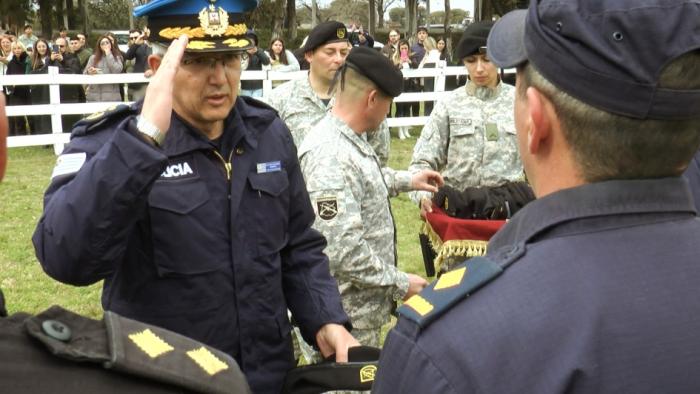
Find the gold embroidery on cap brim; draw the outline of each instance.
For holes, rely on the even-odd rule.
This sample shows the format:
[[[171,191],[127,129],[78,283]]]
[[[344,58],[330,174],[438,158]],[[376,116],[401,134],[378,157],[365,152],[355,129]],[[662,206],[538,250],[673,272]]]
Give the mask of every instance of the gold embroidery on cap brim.
[[[215,44],[213,42],[205,41],[190,41],[187,46],[187,49],[211,49],[215,48]]]
[[[224,41],[222,43],[230,47],[235,48],[241,48],[249,45],[249,41],[246,39],[238,39],[232,38]]]
[[[231,25],[227,28],[225,33],[223,34],[226,36],[237,36],[244,35],[247,30],[247,26],[243,23],[239,23],[241,24],[237,24]]]
[[[180,35],[185,34],[189,38],[204,38],[205,36],[203,29],[199,27],[195,28],[187,27],[168,27],[160,30],[159,35],[164,38],[169,39],[175,39],[180,37]]]

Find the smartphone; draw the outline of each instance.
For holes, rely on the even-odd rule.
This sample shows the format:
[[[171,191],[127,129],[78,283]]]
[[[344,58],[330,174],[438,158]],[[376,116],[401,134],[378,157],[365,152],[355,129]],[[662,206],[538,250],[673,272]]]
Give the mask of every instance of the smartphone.
[[[52,47],[52,52],[57,53],[59,52],[59,46],[57,44],[53,44]]]
[[[407,60],[408,58],[408,51],[406,50],[401,50],[400,56],[402,60]]]

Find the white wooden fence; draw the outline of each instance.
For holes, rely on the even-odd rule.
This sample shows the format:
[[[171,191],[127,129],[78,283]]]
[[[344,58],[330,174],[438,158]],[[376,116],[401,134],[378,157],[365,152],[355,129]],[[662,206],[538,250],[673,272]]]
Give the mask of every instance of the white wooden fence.
[[[45,145],[54,145],[55,154],[60,154],[65,143],[69,141],[70,131],[62,128],[61,115],[80,114],[89,114],[104,110],[121,102],[65,103],[60,102],[59,85],[72,85],[142,83],[149,81],[141,73],[131,74],[108,74],[94,75],[72,74],[59,74],[57,67],[49,67],[49,74],[9,75],[1,75],[0,85],[14,86],[23,85],[49,85],[49,104],[21,105],[6,107],[7,116],[51,115],[51,133],[22,136],[12,136],[8,138],[8,147],[15,147]],[[404,93],[394,99],[394,102],[436,101],[445,95],[445,83],[446,77],[466,75],[466,69],[462,67],[443,67],[402,70],[404,77],[435,77],[434,92]],[[288,72],[265,71],[243,71],[241,80],[263,80],[263,96],[271,95],[272,81],[305,78],[308,71]],[[389,127],[420,125],[426,124],[428,117],[413,117],[391,118],[387,119]],[[46,133],[50,130],[38,130],[38,132]]]

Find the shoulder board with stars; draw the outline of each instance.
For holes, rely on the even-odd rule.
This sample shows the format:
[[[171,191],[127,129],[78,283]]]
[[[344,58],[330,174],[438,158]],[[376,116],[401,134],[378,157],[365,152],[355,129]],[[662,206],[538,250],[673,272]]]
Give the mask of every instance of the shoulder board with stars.
[[[137,112],[134,107],[126,104],[120,104],[107,108],[106,110],[97,112],[87,116],[76,123],[73,128],[72,135],[77,136],[88,134],[90,130],[95,130],[115,120],[119,120],[131,114],[135,114]]]
[[[404,317],[416,323],[421,328],[425,327],[460,301],[472,294],[502,273],[504,269],[494,262],[484,257],[476,257],[470,259],[465,263],[444,274],[436,281],[427,286],[422,292],[411,297],[398,309],[398,313]]]
[[[106,310],[104,320],[108,335],[111,358],[108,367],[137,374],[145,377],[198,391],[217,393],[231,392],[236,393],[249,393],[247,381],[235,360],[223,352],[171,331],[126,318]]]
[[[23,322],[26,334],[42,343],[46,348],[47,353],[62,359],[64,363],[78,363],[84,366],[97,363],[108,370],[124,373],[123,378],[135,383],[148,381],[152,384],[159,382],[180,389],[175,391],[218,393],[234,393],[249,394],[250,390],[245,377],[234,359],[226,353],[165,329],[123,317],[111,311],[105,311],[104,320],[94,320],[53,305],[47,310],[35,316],[30,316]],[[85,369],[85,374],[93,374],[89,369]]]

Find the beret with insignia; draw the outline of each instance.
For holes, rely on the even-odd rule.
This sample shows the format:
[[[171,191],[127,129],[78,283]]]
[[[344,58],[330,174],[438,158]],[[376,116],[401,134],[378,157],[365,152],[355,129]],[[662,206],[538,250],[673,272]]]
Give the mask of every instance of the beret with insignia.
[[[403,79],[402,75],[388,58],[377,51],[368,47],[359,46],[352,49],[346,59],[346,64],[369,79],[381,90],[387,95],[391,97],[396,97],[401,94]]]
[[[348,348],[348,363],[334,363],[335,355],[330,356],[320,363],[298,367],[291,370],[287,373],[284,384],[283,393],[319,393],[334,390],[370,390],[374,381],[381,349],[367,346],[359,346]]]
[[[256,0],[154,0],[146,4],[135,8],[133,15],[139,17],[144,16],[148,18],[148,24],[152,33],[149,39],[154,42],[166,45],[184,33],[190,39],[185,52],[210,52],[243,51],[253,46],[250,39],[246,37],[247,28],[243,18],[243,13],[255,9],[258,4]]]
[[[465,30],[455,50],[455,59],[459,59],[460,61],[466,57],[480,52],[485,50],[489,33],[494,23],[493,21],[482,21],[480,22],[472,23]]]
[[[326,44],[338,42],[349,42],[346,26],[338,21],[328,21],[320,24],[313,28],[309,35],[303,48],[303,52],[313,51],[315,49]]]

